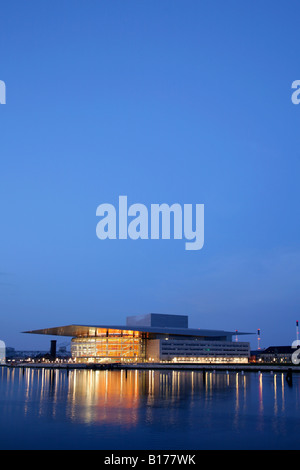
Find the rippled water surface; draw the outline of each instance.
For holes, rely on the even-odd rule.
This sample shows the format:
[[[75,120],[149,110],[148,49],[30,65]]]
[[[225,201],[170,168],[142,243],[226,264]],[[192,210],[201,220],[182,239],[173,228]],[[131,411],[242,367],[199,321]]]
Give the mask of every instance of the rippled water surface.
[[[60,449],[151,450],[246,449],[300,449],[300,375],[294,373],[292,386],[287,384],[284,373],[243,373],[175,371],[105,371],[82,370],[12,369],[1,367],[0,372],[0,449]]]

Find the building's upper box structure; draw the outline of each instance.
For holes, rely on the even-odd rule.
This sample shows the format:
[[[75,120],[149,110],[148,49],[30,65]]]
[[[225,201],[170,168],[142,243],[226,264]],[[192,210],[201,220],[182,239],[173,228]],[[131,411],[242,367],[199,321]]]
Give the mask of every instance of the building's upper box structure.
[[[145,315],[131,316],[127,317],[126,322],[127,326],[135,327],[142,326],[168,328],[188,328],[188,316],[181,315],[157,314],[152,313]]]

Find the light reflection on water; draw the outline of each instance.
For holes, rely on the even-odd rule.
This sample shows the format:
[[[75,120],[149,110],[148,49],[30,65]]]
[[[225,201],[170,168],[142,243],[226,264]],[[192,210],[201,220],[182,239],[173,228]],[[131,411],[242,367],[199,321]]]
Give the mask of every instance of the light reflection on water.
[[[283,373],[253,373],[182,371],[103,371],[83,370],[11,369],[3,367],[0,371],[0,449],[38,448],[91,449],[246,449],[298,449],[300,441],[300,406],[299,402],[300,376],[294,373],[293,386],[288,386]]]

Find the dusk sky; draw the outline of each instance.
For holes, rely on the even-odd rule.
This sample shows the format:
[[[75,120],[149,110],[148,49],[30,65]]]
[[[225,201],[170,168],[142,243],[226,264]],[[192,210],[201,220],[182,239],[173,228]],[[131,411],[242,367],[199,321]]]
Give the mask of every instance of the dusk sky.
[[[150,313],[189,315],[189,327],[236,330],[256,333],[261,328],[261,346],[290,345],[296,338],[296,320],[300,319],[300,226],[299,215],[300,185],[300,106],[292,103],[292,82],[299,79],[300,7],[299,2],[179,0],[54,0],[50,2],[35,0],[2,0],[0,8],[0,79],[6,83],[6,105],[0,105],[0,192],[1,222],[0,243],[0,339],[16,349],[48,349],[52,337],[25,335],[21,331],[72,324],[125,324],[126,316]],[[200,251],[185,251],[185,240],[99,240],[96,235],[96,208],[103,203],[112,203],[117,209],[119,195],[127,195],[129,204],[205,204],[205,245]],[[256,349],[258,339],[255,334],[245,338]],[[59,345],[70,340],[57,337]]]

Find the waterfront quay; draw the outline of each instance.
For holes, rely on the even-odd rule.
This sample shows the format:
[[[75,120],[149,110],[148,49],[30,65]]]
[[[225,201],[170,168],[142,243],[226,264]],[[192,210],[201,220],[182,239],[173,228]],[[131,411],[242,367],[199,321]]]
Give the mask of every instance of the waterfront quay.
[[[300,373],[300,366],[292,364],[247,363],[243,364],[190,364],[146,363],[132,363],[122,364],[118,363],[90,364],[62,363],[50,362],[48,363],[27,363],[5,364],[1,365],[1,367],[24,369],[31,369],[35,368],[40,369],[76,370],[78,369],[85,370],[148,370],[199,371],[219,371],[252,372],[286,372],[290,371],[294,373]]]

